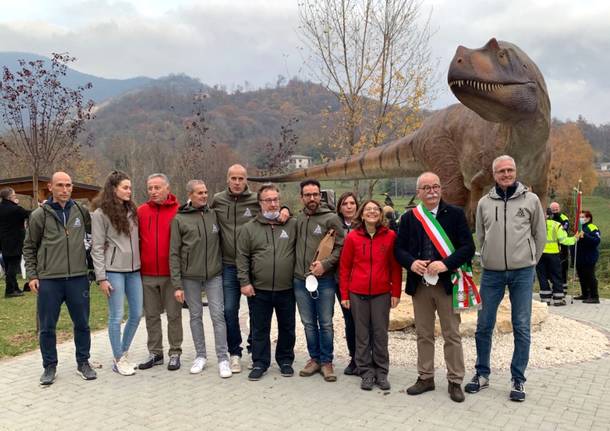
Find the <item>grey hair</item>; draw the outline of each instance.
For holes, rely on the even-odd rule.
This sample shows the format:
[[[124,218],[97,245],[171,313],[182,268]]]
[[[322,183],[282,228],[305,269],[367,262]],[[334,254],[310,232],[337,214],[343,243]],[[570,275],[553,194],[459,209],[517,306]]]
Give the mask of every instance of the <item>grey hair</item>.
[[[516,169],[516,164],[514,158],[508,155],[501,155],[493,160],[492,165],[492,171],[494,174],[496,170],[495,170],[497,163],[501,162],[502,161],[511,161],[515,167]]]
[[[440,177],[435,173],[431,171],[427,171],[425,172],[424,172],[417,177],[416,184],[416,188],[419,189],[421,178],[426,175],[430,175],[430,174],[434,175],[438,178],[440,183]]]
[[[262,194],[262,193],[269,190],[276,191],[279,195],[280,191],[279,188],[274,184],[270,183],[266,183],[262,185],[257,194],[257,197],[260,202]]]
[[[0,190],[0,198],[3,200],[8,200],[8,199],[11,195],[15,193],[13,188],[7,187]]]
[[[186,191],[189,195],[190,194],[194,191],[196,185],[205,185],[204,181],[197,179],[191,179],[193,180],[189,180],[186,185]]]
[[[164,180],[167,185],[170,185],[169,179],[167,175],[163,173],[154,173],[150,175],[149,175],[147,179],[147,182],[152,179],[155,178],[160,178]]]

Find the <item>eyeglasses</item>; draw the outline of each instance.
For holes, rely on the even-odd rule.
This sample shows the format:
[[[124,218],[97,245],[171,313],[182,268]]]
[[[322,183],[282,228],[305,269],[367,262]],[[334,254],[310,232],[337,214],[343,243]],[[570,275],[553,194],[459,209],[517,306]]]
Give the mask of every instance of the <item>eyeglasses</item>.
[[[363,210],[363,212],[375,213],[379,213],[382,211],[379,208],[375,207],[368,207]]]
[[[261,199],[260,201],[265,203],[268,204],[279,203],[280,199],[278,198],[269,198],[265,199]]]
[[[306,199],[316,199],[320,197],[320,193],[306,193],[301,195]]]
[[[440,191],[441,187],[441,185],[437,184],[435,184],[431,186],[429,185],[424,185],[424,186],[419,188],[420,190],[424,190],[426,192],[434,191],[436,192]]]

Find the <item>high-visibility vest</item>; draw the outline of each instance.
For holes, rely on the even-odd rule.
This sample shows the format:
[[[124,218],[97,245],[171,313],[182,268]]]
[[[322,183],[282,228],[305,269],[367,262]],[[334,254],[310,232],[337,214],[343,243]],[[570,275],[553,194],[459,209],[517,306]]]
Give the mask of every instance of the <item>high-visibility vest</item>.
[[[568,245],[575,245],[575,237],[568,237],[567,232],[565,231],[560,223],[550,219],[546,219],[546,244],[544,250],[544,254],[558,254],[560,250],[559,244]]]

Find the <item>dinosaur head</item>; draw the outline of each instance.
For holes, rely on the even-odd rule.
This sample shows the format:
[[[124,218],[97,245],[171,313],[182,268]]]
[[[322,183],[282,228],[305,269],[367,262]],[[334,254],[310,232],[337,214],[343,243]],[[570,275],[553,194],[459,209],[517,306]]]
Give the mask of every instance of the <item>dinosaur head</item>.
[[[459,45],[449,68],[448,83],[453,93],[463,104],[477,113],[486,120],[494,122],[516,122],[528,118],[541,109],[549,115],[550,105],[544,80],[538,68],[528,56],[515,45],[492,38],[486,45],[478,49],[469,49]]]

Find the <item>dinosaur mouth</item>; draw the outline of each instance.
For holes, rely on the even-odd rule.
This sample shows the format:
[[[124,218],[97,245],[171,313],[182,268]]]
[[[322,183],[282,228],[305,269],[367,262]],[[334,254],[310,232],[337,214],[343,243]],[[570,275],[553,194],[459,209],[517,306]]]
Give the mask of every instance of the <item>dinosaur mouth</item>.
[[[500,90],[506,87],[527,85],[532,82],[512,83],[505,84],[494,82],[489,82],[473,80],[466,80],[460,79],[458,80],[453,80],[448,83],[451,89],[464,87],[464,89],[468,88],[476,90],[476,91],[492,93],[496,91]]]

